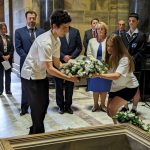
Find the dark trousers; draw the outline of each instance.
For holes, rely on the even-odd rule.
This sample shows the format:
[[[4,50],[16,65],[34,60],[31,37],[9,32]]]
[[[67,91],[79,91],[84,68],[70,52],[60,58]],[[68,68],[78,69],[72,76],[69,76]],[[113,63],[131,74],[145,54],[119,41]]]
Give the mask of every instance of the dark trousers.
[[[72,105],[72,101],[73,91],[74,83],[69,81],[64,80],[59,78],[55,78],[56,95],[56,101],[57,105],[61,108],[68,108]],[[63,88],[65,91],[65,93],[63,94]],[[64,95],[65,94],[65,97]]]
[[[23,80],[23,78],[21,78],[21,110],[26,112],[27,111],[28,111],[29,104],[28,100],[27,93]]]
[[[28,99],[25,86],[23,80],[23,78],[21,78],[21,108],[22,112],[27,112],[29,107]],[[21,75],[21,71],[25,58],[21,58],[20,61],[20,73]]]
[[[44,122],[45,114],[46,114],[49,103],[49,85],[47,77],[46,79],[38,80],[30,80],[22,79],[24,85],[27,93],[29,105],[30,105],[31,111],[32,127],[31,125],[30,130],[29,134],[45,133]]]
[[[5,70],[1,63],[0,64],[0,92],[3,93],[4,87],[4,72],[5,74],[5,89],[6,93],[8,91],[10,91],[11,76],[11,69]]]

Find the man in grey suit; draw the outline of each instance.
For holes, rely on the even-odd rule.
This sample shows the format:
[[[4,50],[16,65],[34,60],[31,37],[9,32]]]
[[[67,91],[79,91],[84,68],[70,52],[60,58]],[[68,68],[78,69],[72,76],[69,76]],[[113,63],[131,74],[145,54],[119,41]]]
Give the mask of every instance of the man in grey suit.
[[[27,25],[23,27],[16,30],[15,33],[15,45],[16,51],[20,57],[20,72],[21,70],[21,69],[28,53],[31,46],[35,38],[41,34],[44,33],[44,30],[36,27],[36,19],[37,15],[35,11],[30,10],[25,13],[26,21]],[[26,93],[26,91],[22,82],[22,78],[21,77],[22,89],[21,106],[21,110],[20,114],[21,116],[26,114],[27,112],[28,114],[28,106],[29,108],[28,99]]]
[[[96,37],[96,32],[95,28],[96,24],[100,21],[99,20],[98,18],[95,18],[91,20],[91,29],[85,31],[83,42],[83,43],[85,50],[84,54],[86,57],[87,53],[87,49],[88,43],[90,39]]]
[[[62,63],[66,63],[71,59],[73,59],[77,57],[81,53],[82,49],[82,44],[80,34],[78,29],[71,27],[69,27],[69,31],[67,33],[65,37],[60,38],[61,43],[60,54],[60,60]],[[67,112],[70,114],[73,114],[73,110],[71,109],[72,101],[73,91],[74,83],[69,81],[64,80],[59,78],[55,78],[56,94],[56,102],[59,108],[59,113],[62,114],[66,111]],[[63,91],[63,87],[65,90],[65,95],[64,97]]]

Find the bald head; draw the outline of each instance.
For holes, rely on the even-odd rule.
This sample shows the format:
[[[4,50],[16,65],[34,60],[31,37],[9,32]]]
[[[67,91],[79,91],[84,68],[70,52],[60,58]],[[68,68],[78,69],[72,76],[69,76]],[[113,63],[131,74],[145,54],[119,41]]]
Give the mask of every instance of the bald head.
[[[125,21],[123,20],[119,20],[118,23],[118,30],[120,31],[125,30]]]

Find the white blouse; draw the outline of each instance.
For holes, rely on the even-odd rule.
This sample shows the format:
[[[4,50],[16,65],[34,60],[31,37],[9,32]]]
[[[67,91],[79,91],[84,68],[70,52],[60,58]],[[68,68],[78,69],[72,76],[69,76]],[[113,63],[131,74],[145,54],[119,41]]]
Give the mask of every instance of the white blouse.
[[[92,57],[97,58],[97,54],[100,43],[98,42],[96,38],[93,38],[89,40],[87,51],[87,56],[94,56]],[[106,38],[102,43],[101,41],[102,51],[102,60],[104,61],[105,60],[106,48]]]

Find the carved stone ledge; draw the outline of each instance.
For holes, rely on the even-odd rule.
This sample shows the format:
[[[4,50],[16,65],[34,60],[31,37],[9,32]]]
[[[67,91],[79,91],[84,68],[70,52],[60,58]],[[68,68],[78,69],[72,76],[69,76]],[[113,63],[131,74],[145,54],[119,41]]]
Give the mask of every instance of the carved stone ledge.
[[[112,125],[102,126],[90,127],[75,129],[62,130],[43,134],[33,135],[23,136],[10,138],[2,139],[0,145],[0,149],[5,150],[16,150],[14,149],[21,150],[50,150],[48,149],[55,150],[87,150],[100,150],[98,149],[105,150],[121,150],[148,150],[150,147],[150,135],[142,130],[133,126],[128,124],[123,124],[125,125]]]

